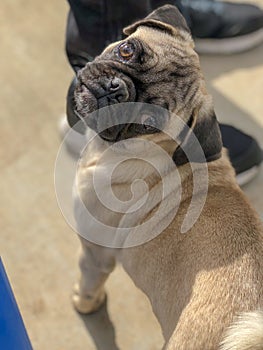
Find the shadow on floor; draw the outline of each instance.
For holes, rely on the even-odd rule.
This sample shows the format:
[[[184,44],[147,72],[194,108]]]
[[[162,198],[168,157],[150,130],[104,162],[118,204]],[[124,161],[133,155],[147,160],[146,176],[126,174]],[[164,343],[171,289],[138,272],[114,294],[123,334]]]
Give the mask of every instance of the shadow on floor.
[[[84,315],[78,314],[84,324],[86,329],[93,340],[97,350],[120,350],[116,343],[115,336],[115,330],[112,322],[109,316],[107,308],[107,299],[106,301],[100,310],[90,315]]]

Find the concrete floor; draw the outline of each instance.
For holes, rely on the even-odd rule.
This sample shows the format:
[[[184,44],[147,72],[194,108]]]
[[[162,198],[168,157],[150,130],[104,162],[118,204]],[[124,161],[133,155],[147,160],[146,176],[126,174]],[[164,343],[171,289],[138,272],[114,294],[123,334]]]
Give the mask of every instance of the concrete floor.
[[[57,129],[58,118],[65,111],[65,96],[72,73],[67,63],[64,53],[64,31],[67,8],[65,1],[59,0],[1,0],[0,23],[1,40],[0,45],[0,73],[1,79],[0,102],[1,133],[0,162],[1,166],[0,201],[0,254],[3,259],[34,349],[39,350],[76,350],[85,349],[94,350],[139,349],[156,350],[161,348],[162,338],[158,325],[151,312],[150,306],[144,295],[136,288],[119,266],[107,282],[108,298],[107,306],[98,313],[88,317],[81,317],[73,309],[70,302],[71,287],[78,275],[77,262],[78,240],[61,215],[56,201],[53,182],[54,165],[60,141]],[[202,64],[210,90],[214,97],[217,114],[220,120],[230,123],[245,130],[256,137],[263,144],[262,134],[263,126],[263,101],[262,97],[263,85],[263,45],[245,54],[227,57],[202,57]],[[263,218],[263,170],[260,175],[244,189]],[[256,1],[263,6],[263,0]]]

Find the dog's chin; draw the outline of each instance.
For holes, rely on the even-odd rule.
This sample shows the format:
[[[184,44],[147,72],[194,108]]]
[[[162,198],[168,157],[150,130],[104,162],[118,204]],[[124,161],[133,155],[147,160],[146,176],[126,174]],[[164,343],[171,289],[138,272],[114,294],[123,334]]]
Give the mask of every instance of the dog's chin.
[[[111,134],[105,133],[100,133],[98,134],[102,140],[108,143],[114,144],[115,143],[116,143],[121,140],[121,136],[120,138],[118,134],[116,137],[112,137]]]
[[[113,144],[114,143],[118,143],[119,141],[123,141],[131,138],[135,138],[140,136],[139,134],[130,132],[131,126],[128,124],[122,125],[124,124],[119,124],[121,125],[116,125],[107,129],[103,130],[103,131],[98,133],[101,139],[105,141]]]

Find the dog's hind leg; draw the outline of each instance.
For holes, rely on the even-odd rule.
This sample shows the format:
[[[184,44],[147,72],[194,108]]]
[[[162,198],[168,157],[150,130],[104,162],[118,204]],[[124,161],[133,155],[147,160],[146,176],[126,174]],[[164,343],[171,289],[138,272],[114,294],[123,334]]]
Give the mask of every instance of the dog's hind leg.
[[[104,288],[104,284],[111,271],[114,269],[115,263],[114,250],[96,245],[93,244],[81,239],[82,249],[79,260],[79,265],[81,273],[80,280],[74,287],[74,293],[72,299],[74,306],[78,312],[86,314],[97,311],[104,302],[106,295]]]

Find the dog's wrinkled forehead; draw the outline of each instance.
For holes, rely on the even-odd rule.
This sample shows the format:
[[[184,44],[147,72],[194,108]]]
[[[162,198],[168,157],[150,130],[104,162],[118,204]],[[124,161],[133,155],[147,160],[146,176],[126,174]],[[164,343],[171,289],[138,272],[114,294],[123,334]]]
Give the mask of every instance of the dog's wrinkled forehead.
[[[183,16],[175,6],[169,5],[164,5],[151,13],[146,17],[134,23],[123,29],[123,31],[128,37],[118,42],[113,43],[107,47],[97,59],[96,61],[103,60],[115,60],[120,63],[124,63],[126,67],[120,67],[126,71],[127,67],[135,68],[139,73],[145,66],[149,70],[157,65],[161,67],[167,66],[167,72],[169,69],[168,64],[175,61],[174,49],[178,52],[182,52],[184,57],[188,57],[195,58],[193,53],[194,43],[189,28]]]
[[[162,30],[172,35],[173,35],[179,30],[186,32],[190,34],[190,30],[184,18],[176,7],[171,5],[165,5],[152,12],[150,15],[143,19],[136,22],[128,27],[124,28],[124,33],[127,35],[131,35],[140,26],[145,26],[154,28]]]

